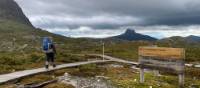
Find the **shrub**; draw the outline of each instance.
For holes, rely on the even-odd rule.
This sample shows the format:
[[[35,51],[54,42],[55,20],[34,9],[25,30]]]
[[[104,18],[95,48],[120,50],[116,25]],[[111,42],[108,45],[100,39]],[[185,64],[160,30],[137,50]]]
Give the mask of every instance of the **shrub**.
[[[89,71],[95,71],[97,68],[96,64],[85,64],[87,65],[83,65],[79,67],[80,72]]]
[[[1,57],[0,64],[8,65],[12,65],[10,66],[15,65],[22,65],[23,64],[23,60],[13,57],[6,56],[2,56],[4,57]]]
[[[99,72],[100,74],[100,69],[98,68],[96,64],[88,64],[80,66],[78,68],[70,72],[69,73],[69,74],[77,76],[89,77],[97,75]]]
[[[40,55],[35,54],[31,54],[29,58],[30,58],[30,62],[33,63],[39,62],[43,60],[45,58]]]

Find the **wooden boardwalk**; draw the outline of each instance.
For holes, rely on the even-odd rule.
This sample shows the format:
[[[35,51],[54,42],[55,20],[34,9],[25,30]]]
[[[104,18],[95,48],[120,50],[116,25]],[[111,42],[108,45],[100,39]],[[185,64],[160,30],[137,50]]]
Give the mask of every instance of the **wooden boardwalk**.
[[[45,69],[46,68],[41,68],[28,70],[20,71],[7,74],[0,75],[0,84],[2,84],[10,81],[24,77],[33,75],[46,72],[55,70],[62,69],[64,68],[77,66],[87,64],[96,63],[100,63],[112,61],[113,60],[93,60],[95,61],[91,61],[81,62],[71,63],[59,65],[55,68],[49,68],[49,70]]]
[[[89,55],[103,57],[103,55],[105,59],[107,59],[111,60],[115,62],[126,63],[127,64],[138,65],[140,63],[131,61],[124,60],[120,58],[112,57],[107,55],[97,54],[87,54]]]

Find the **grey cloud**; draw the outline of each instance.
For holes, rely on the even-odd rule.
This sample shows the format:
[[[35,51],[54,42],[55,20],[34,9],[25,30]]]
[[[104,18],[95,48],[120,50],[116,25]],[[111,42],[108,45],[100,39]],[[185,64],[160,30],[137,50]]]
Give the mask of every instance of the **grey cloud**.
[[[57,28],[55,27],[63,28],[67,27],[73,29],[77,28],[81,26],[88,26],[94,29],[102,29],[111,28],[109,29],[119,28],[121,26],[129,26],[133,24],[137,24],[142,23],[141,19],[130,17],[132,16],[115,16],[104,15],[100,16],[86,17],[68,16],[40,16],[32,17],[30,18],[35,25],[44,28]]]
[[[100,28],[102,25],[102,28],[113,28],[113,26],[120,27],[118,26],[143,25],[156,25],[160,24],[165,25],[172,25],[193,24],[200,24],[200,20],[198,20],[200,12],[200,1],[198,0],[16,0],[23,8],[25,13],[30,17],[39,16],[51,15],[52,17],[56,16],[64,17],[65,15],[75,17],[83,18],[87,17],[88,18],[97,16],[101,15],[102,16],[106,14],[106,15],[115,16],[121,17],[123,19],[124,16],[128,16],[144,20],[143,23],[136,22],[138,21],[133,21],[129,23],[121,25],[122,24],[112,24],[106,23],[98,24],[97,22],[97,28]],[[95,28],[95,25],[72,25],[69,23],[62,23],[68,26],[76,26],[74,27],[81,26],[90,26],[94,28]],[[45,24],[49,26],[56,23],[57,19],[54,19],[55,22],[49,22],[53,24],[49,24],[51,25]],[[59,22],[55,25],[61,26],[58,24],[63,24],[58,21]],[[50,19],[43,19],[48,21]],[[44,22],[43,25],[45,25]],[[123,21],[125,20],[120,20]],[[39,27],[41,26],[40,24]]]
[[[79,28],[87,27],[91,29],[92,33],[97,30],[102,30],[106,31],[106,29],[113,30],[129,27],[133,27],[137,28],[141,30],[150,30],[154,25],[158,25],[154,30],[160,29],[163,30],[186,30],[187,32],[187,27],[184,25],[200,25],[200,0],[15,0],[22,8],[25,13],[30,19],[34,26],[42,28],[48,30],[54,30],[58,29],[61,30],[65,30],[69,29],[68,32],[72,30],[81,29]],[[64,34],[59,31],[53,31],[64,35],[66,34],[71,35],[73,34],[78,35],[75,31],[70,34],[65,32]],[[163,28],[162,24],[163,25],[169,25],[169,28]],[[136,26],[145,27],[143,29]],[[199,30],[199,26],[198,28],[195,30]],[[86,32],[80,32],[83,34]]]

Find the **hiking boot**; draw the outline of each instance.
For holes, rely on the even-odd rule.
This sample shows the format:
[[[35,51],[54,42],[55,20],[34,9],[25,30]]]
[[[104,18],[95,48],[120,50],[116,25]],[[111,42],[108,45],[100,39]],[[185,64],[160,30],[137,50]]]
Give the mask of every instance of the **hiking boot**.
[[[45,65],[45,68],[48,69],[50,67],[47,65]]]
[[[55,66],[57,65],[53,64],[53,68],[57,67]]]

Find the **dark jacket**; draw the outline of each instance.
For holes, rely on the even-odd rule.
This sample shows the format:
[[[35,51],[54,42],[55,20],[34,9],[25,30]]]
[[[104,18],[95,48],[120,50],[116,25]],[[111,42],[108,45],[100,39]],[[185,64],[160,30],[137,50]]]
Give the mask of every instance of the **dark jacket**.
[[[51,50],[52,48],[52,52],[48,52],[48,53],[52,53],[56,54],[57,52],[56,53],[56,48],[54,44],[51,44],[50,47]]]

